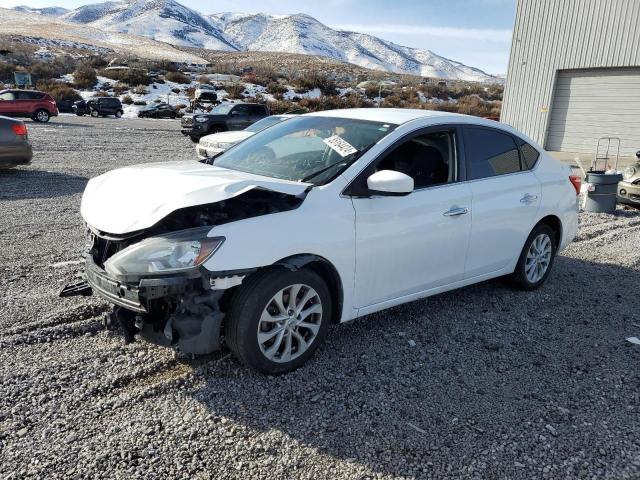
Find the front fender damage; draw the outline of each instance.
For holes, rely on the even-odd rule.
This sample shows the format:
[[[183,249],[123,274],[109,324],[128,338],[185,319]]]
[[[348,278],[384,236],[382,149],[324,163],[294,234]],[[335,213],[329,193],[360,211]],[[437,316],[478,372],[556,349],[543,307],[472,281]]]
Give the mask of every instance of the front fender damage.
[[[256,269],[238,271],[212,272],[201,267],[183,276],[149,277],[138,278],[128,276],[120,279],[110,278],[104,269],[104,263],[117,252],[149,237],[175,231],[202,226],[214,226],[259,216],[278,213],[298,208],[305,199],[307,191],[300,195],[293,195],[257,188],[223,201],[176,210],[148,229],[123,235],[114,235],[96,230],[92,231],[93,242],[87,257],[87,279],[94,292],[114,304],[115,308],[107,323],[119,323],[124,332],[126,342],[132,342],[137,335],[143,339],[158,345],[174,348],[186,354],[204,355],[219,349],[225,313],[223,297],[227,291],[241,284],[246,276]]]

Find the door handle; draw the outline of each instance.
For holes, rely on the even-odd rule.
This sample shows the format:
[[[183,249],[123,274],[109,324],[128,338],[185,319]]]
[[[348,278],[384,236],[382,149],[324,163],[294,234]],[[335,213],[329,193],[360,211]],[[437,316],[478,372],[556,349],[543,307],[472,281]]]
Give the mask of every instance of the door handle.
[[[520,202],[524,204],[530,204],[534,202],[538,199],[538,196],[527,193],[520,199]]]
[[[463,207],[452,207],[451,209],[443,213],[444,216],[450,217],[463,215],[468,213],[468,209]]]

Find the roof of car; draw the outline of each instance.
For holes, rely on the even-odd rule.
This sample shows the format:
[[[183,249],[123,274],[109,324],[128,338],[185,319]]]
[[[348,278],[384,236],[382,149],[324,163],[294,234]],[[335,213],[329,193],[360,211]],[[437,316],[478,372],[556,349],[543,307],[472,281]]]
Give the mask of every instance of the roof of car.
[[[12,88],[9,88],[5,89],[0,89],[0,93],[9,92],[24,92],[43,93],[47,93],[37,90],[22,89]]]
[[[399,125],[419,118],[442,117],[450,116],[454,118],[457,117],[468,117],[463,115],[446,112],[428,110],[389,108],[360,108],[358,109],[350,109],[332,110],[312,113],[307,115],[322,116],[326,116],[338,118],[345,118],[357,120],[363,120],[385,122]]]

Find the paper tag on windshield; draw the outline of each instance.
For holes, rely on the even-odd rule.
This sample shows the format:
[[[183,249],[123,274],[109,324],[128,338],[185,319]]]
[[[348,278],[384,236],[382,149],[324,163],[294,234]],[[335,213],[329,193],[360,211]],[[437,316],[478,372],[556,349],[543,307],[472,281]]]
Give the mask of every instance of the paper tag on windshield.
[[[325,139],[322,141],[334,150],[343,157],[353,154],[358,152],[358,150],[346,141],[339,136],[335,135]]]

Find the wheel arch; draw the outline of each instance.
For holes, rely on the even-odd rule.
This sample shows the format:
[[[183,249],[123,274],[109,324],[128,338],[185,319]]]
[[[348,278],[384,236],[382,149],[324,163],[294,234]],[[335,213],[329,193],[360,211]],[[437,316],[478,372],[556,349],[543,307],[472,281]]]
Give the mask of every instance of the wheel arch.
[[[286,268],[293,271],[305,268],[310,269],[322,277],[330,291],[332,298],[332,308],[331,323],[338,324],[342,317],[344,293],[341,277],[333,264],[325,258],[315,254],[298,254],[281,259],[274,263],[273,266]]]
[[[555,232],[556,236],[556,248],[560,248],[562,241],[563,230],[562,223],[559,217],[555,215],[548,215],[540,219],[541,220],[535,225],[544,224],[548,226]]]
[[[216,133],[229,131],[228,125],[224,122],[215,122],[210,125],[207,130],[207,135]]]

